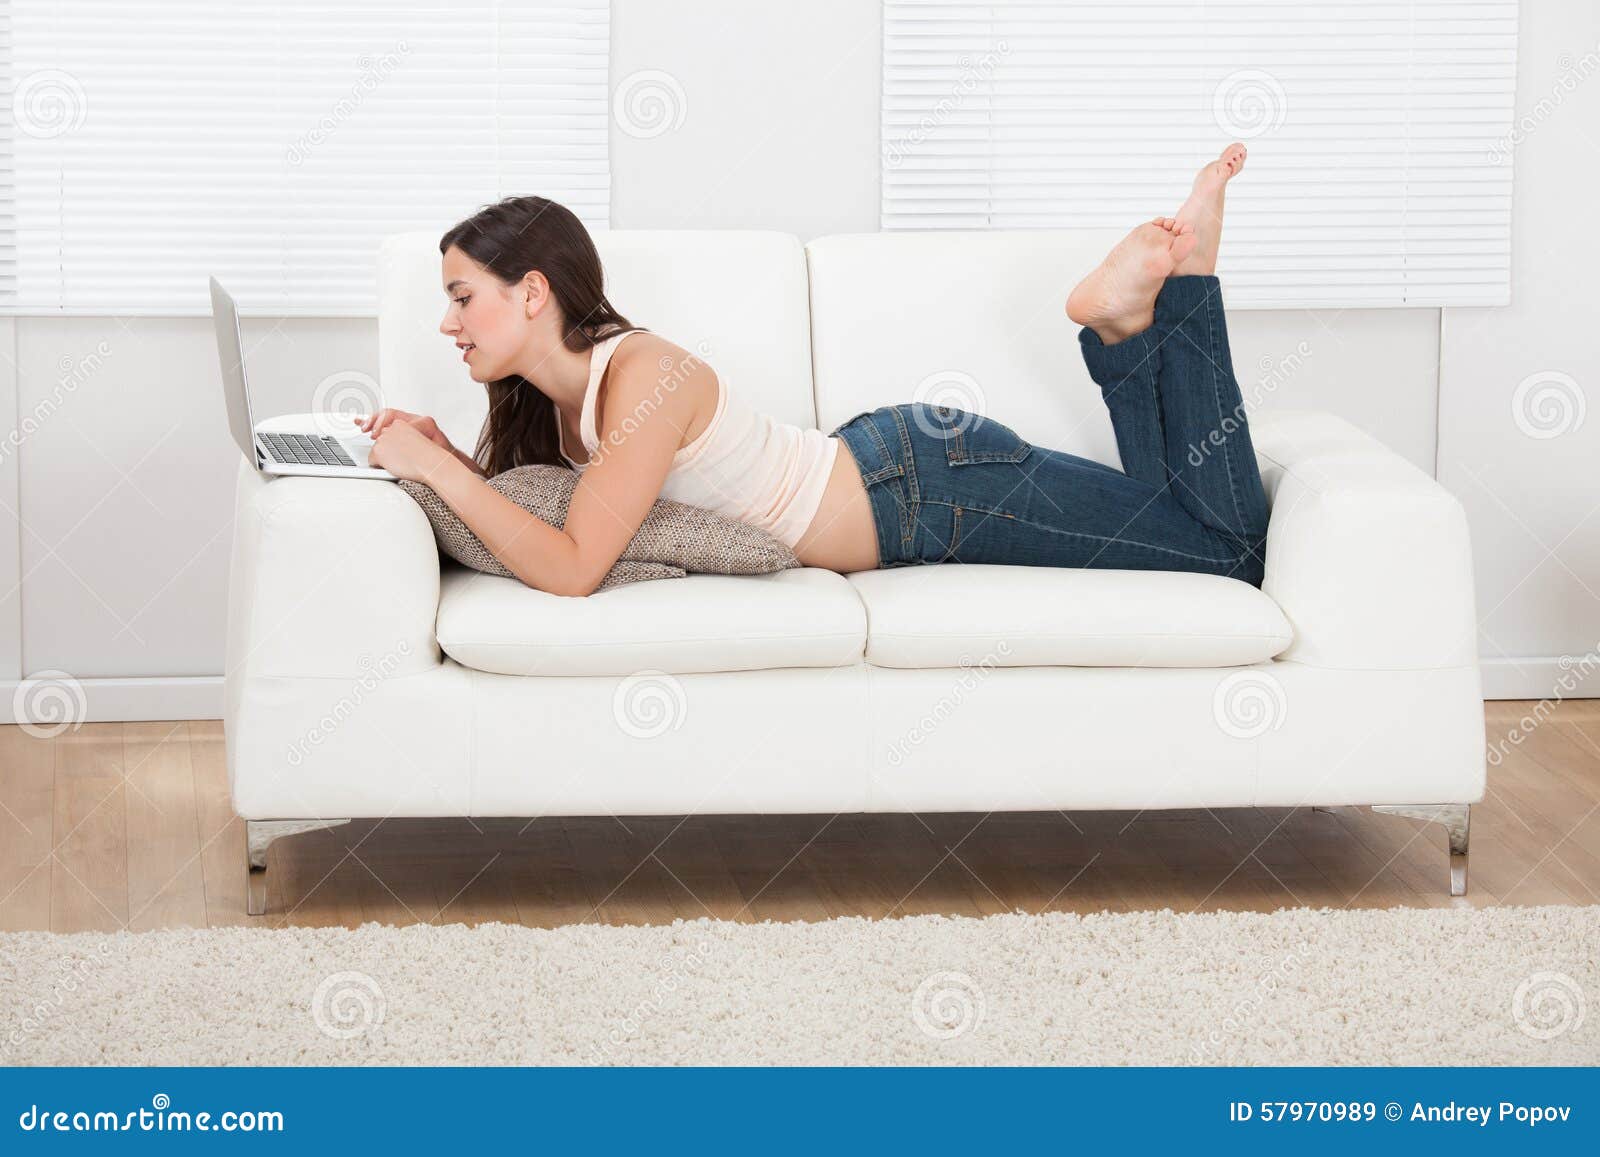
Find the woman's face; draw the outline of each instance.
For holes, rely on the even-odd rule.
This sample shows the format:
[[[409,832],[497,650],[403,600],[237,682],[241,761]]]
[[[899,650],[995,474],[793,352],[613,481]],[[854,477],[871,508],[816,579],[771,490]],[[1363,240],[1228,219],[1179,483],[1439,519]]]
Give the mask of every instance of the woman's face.
[[[439,331],[455,342],[473,380],[485,383],[514,375],[513,365],[523,357],[533,329],[533,318],[540,310],[544,279],[537,272],[515,285],[507,287],[492,271],[482,266],[457,246],[451,246],[442,257],[442,281],[449,301]]]

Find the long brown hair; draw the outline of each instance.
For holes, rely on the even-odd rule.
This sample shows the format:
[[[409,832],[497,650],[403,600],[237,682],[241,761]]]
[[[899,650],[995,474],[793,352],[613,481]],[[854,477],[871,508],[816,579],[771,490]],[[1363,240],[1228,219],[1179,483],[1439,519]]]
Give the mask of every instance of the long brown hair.
[[[563,205],[538,195],[507,197],[451,227],[439,241],[441,256],[455,245],[510,287],[535,268],[545,276],[560,310],[564,347],[580,353],[616,333],[638,329],[617,311],[605,297],[602,263],[592,239],[581,221]],[[472,456],[491,477],[519,465],[546,464],[567,466],[558,449],[559,412],[552,400],[519,374],[486,383],[489,413]]]

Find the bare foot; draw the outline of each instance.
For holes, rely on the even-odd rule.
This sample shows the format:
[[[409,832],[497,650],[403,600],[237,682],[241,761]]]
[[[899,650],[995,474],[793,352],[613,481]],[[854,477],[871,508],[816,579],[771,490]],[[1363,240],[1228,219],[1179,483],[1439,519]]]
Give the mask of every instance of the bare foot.
[[[1218,161],[1203,166],[1194,182],[1190,196],[1178,211],[1176,221],[1192,227],[1199,240],[1193,252],[1174,272],[1175,276],[1214,274],[1222,227],[1225,189],[1228,181],[1243,169],[1248,149],[1236,141],[1223,151]]]
[[[1193,229],[1172,218],[1159,218],[1135,228],[1115,246],[1098,267],[1075,287],[1067,299],[1066,313],[1074,322],[1091,329],[1108,345],[1119,342],[1149,327],[1154,321],[1154,301],[1164,281],[1190,256],[1197,242]]]

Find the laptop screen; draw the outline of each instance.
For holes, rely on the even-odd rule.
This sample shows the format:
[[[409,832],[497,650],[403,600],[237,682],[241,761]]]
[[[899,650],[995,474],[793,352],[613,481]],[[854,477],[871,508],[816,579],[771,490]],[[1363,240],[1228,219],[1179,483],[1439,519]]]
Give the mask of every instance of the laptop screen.
[[[216,278],[211,277],[210,284],[222,379],[230,432],[248,461],[259,469],[260,463],[253,439],[253,424],[243,362],[242,341],[235,303]]]

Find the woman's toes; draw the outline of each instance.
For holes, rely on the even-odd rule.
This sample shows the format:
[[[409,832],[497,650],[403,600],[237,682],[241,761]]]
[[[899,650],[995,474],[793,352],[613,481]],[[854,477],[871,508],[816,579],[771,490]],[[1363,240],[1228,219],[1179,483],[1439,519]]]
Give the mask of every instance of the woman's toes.
[[[1198,243],[1198,238],[1191,229],[1185,229],[1176,236],[1171,246],[1170,253],[1175,267],[1179,265],[1193,253]]]

